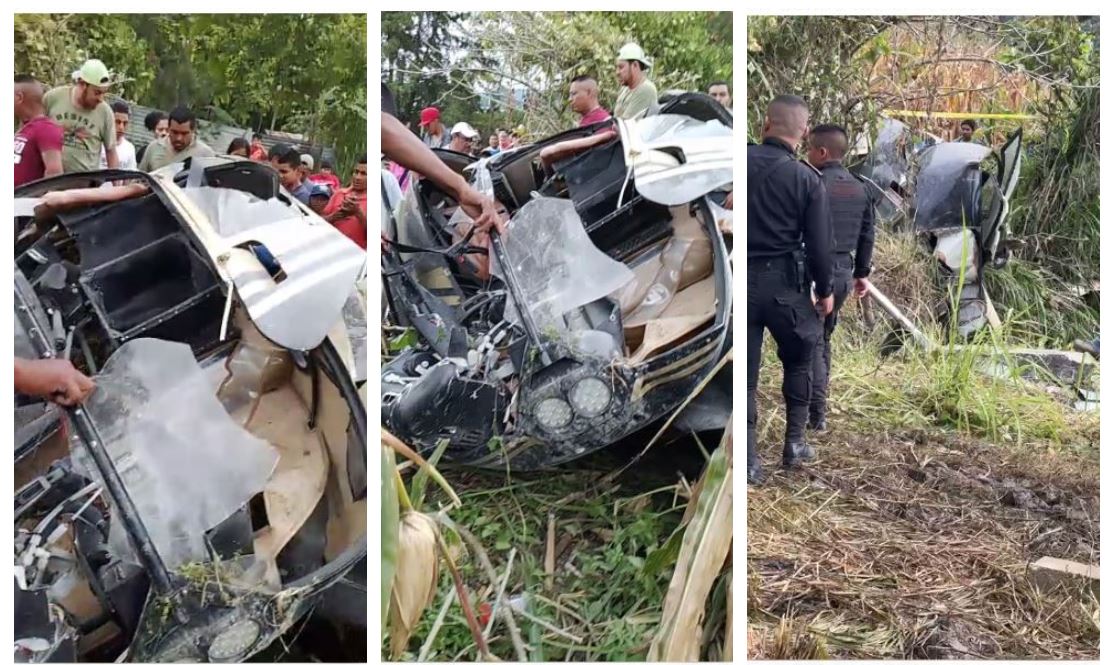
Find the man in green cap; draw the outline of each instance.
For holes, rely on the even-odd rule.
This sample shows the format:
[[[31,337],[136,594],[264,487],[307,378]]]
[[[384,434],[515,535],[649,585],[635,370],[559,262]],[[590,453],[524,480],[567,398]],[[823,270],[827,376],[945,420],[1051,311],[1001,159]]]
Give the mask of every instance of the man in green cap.
[[[621,48],[617,57],[617,77],[622,87],[614,107],[613,114],[620,119],[633,119],[641,116],[653,105],[657,103],[658,95],[655,85],[647,78],[645,73],[652,65],[641,47],[634,43],[628,43]]]
[[[64,172],[84,172],[99,170],[102,149],[109,169],[118,168],[119,162],[116,150],[116,141],[113,111],[104,97],[112,81],[110,72],[101,60],[89,59],[74,75],[74,84],[51,89],[43,98],[47,115],[63,128],[62,164]]]

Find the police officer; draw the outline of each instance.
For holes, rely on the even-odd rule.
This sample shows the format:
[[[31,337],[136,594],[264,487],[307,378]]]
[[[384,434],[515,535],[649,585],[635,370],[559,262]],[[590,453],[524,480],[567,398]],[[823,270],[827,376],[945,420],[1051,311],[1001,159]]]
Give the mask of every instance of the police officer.
[[[802,97],[781,94],[772,101],[767,110],[762,144],[748,146],[748,244],[747,453],[747,483],[760,484],[762,476],[756,449],[756,395],[764,330],[768,328],[775,341],[784,372],[783,390],[786,406],[786,429],[782,463],[787,467],[814,457],[814,452],[804,439],[810,391],[809,367],[820,332],[820,317],[832,312],[831,251],[830,213],[822,181],[816,168],[796,158],[795,150],[807,133],[809,110]],[[814,281],[814,307],[811,290]]]
[[[837,324],[837,317],[850,291],[852,277],[855,294],[860,298],[866,297],[870,285],[868,279],[874,243],[874,202],[863,182],[852,174],[841,164],[848,148],[848,138],[845,130],[838,125],[826,124],[812,128],[808,141],[807,161],[820,170],[831,212],[833,240],[833,285],[834,305],[832,311],[823,321],[823,334],[818,340],[811,367],[811,382],[812,388],[808,416],[808,427],[817,431],[826,430],[826,408],[831,361],[830,338]]]

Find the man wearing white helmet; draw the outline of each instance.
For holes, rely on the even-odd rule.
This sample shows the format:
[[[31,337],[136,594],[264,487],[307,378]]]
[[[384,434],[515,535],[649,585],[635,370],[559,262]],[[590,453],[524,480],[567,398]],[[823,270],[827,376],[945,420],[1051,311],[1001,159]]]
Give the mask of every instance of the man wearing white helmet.
[[[107,168],[119,168],[119,159],[116,148],[115,118],[112,109],[104,97],[112,82],[112,76],[102,61],[93,59],[84,63],[74,75],[74,85],[54,88],[42,98],[46,112],[63,130],[62,164],[64,172],[83,172],[99,170],[102,150]]]
[[[642,48],[634,43],[628,43],[621,48],[617,57],[617,77],[622,87],[615,104],[613,113],[617,118],[630,119],[640,117],[653,105],[657,103],[658,95],[656,87],[646,76],[645,72],[651,67],[652,63],[646,56]]]

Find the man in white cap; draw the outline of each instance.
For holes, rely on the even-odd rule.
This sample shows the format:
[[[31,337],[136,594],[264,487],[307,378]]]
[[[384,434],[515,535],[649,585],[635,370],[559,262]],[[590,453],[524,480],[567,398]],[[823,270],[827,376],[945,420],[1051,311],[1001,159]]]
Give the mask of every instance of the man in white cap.
[[[478,133],[472,126],[465,122],[458,122],[452,128],[450,142],[447,147],[450,150],[470,155],[474,142],[478,138]]]
[[[300,155],[301,164],[300,169],[302,182],[310,188],[309,181],[314,172],[314,158],[309,154],[305,152]]]
[[[62,164],[64,172],[85,172],[99,169],[102,149],[108,169],[119,168],[119,160],[116,149],[115,118],[112,109],[104,97],[112,82],[111,74],[102,61],[90,58],[74,75],[74,84],[53,89],[42,98],[47,113],[63,130]]]
[[[651,60],[647,58],[643,50],[638,44],[628,43],[621,48],[617,56],[617,77],[622,87],[615,104],[613,114],[620,119],[633,119],[641,116],[653,105],[657,103],[658,95],[655,85],[647,78],[645,73],[652,65]]]

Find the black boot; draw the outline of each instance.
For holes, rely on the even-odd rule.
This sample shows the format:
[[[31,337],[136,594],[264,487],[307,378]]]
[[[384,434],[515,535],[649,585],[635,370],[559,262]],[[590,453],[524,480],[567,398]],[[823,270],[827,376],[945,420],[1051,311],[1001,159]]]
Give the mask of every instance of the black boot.
[[[807,407],[788,407],[787,416],[785,442],[783,448],[783,466],[790,468],[815,458],[815,451],[805,440],[805,426],[807,419]]]
[[[754,437],[750,431],[748,431],[747,442],[747,481],[748,485],[757,486],[762,484],[765,479],[762,470],[762,466],[758,457]]]
[[[823,412],[819,412],[810,410],[809,413],[807,425],[807,429],[816,432],[825,432],[828,428],[826,420],[826,416]]]

